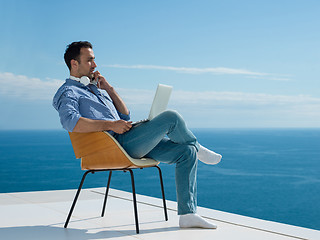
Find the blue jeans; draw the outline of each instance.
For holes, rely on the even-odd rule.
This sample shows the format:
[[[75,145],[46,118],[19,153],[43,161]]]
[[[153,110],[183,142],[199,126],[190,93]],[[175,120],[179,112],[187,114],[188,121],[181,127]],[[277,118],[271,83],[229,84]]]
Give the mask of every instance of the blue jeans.
[[[152,158],[160,162],[171,164],[176,163],[175,174],[178,209],[178,214],[181,215],[196,212],[197,200],[197,184],[196,180],[197,168],[197,152],[199,145],[196,138],[187,127],[182,117],[175,111],[168,110],[160,114],[156,117],[149,121],[136,126],[132,127],[130,131],[120,135],[115,135],[115,137],[127,152],[131,156],[135,158],[147,157]]]

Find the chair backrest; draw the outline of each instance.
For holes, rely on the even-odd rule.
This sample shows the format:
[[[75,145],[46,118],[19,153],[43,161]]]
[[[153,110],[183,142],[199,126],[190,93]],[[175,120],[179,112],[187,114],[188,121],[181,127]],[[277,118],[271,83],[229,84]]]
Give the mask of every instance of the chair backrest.
[[[125,151],[115,139],[107,132],[97,132],[83,133],[69,132],[69,134],[72,144],[76,158],[81,158],[81,167],[83,170],[102,169],[116,169],[120,168],[137,167],[145,167],[157,165],[157,163],[155,160],[147,159],[142,160],[138,159],[132,159]]]

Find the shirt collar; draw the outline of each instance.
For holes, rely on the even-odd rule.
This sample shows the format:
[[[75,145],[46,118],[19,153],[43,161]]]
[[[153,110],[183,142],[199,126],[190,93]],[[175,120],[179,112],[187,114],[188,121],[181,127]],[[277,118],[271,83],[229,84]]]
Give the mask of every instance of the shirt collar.
[[[85,85],[78,80],[80,79],[73,76],[71,76],[65,80],[69,84],[75,85],[81,88],[83,88],[89,90],[93,93],[97,95],[101,95],[101,93],[98,89],[96,85],[91,83],[87,85]]]

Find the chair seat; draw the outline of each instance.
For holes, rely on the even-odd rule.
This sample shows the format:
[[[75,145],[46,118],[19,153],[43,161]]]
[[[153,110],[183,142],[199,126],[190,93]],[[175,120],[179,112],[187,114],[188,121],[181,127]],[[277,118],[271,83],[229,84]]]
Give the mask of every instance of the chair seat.
[[[101,151],[81,158],[81,166],[82,170],[103,169],[109,169],[130,168],[143,168],[156,166],[160,163],[155,160],[150,158],[146,158],[136,159],[129,156],[125,157],[124,161],[120,161],[120,154],[116,155],[118,156],[118,161],[115,157],[114,160],[110,157],[111,155],[110,151],[106,150],[107,151]]]

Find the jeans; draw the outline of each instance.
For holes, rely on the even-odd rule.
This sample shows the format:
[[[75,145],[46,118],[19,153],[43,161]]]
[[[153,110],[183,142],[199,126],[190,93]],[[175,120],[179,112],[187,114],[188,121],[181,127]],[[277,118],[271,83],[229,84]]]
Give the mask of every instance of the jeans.
[[[181,215],[196,212],[197,200],[197,184],[196,180],[197,168],[197,152],[199,145],[196,138],[187,127],[182,117],[175,111],[168,110],[160,114],[152,120],[133,127],[127,132],[123,134],[116,134],[115,137],[127,152],[131,156],[135,158],[148,157],[164,163],[172,164],[176,163],[175,174],[178,209],[178,214]]]

